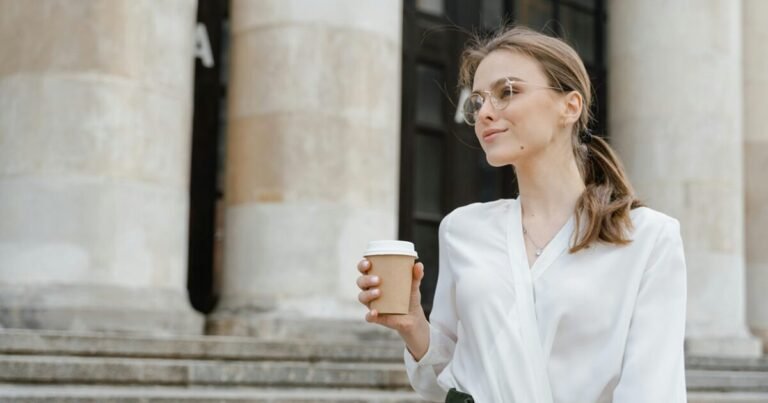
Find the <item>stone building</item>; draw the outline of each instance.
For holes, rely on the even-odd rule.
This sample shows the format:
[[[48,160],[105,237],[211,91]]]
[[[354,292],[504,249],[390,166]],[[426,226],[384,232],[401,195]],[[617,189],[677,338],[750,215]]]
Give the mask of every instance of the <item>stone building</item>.
[[[582,55],[595,82],[598,99],[596,131],[606,136],[619,152],[641,197],[652,207],[681,219],[689,270],[688,350],[692,355],[758,357],[768,341],[768,182],[768,131],[761,122],[768,83],[768,3],[761,0],[663,1],[597,0],[234,0],[230,3],[200,0],[30,1],[0,0],[0,325],[7,328],[87,330],[157,334],[206,334],[269,336],[305,332],[357,331],[365,310],[356,303],[355,265],[370,238],[414,239],[427,269],[423,304],[429,309],[437,270],[437,224],[453,207],[515,195],[511,171],[487,167],[471,130],[455,116],[457,59],[468,30],[487,31],[509,19],[567,38]]]

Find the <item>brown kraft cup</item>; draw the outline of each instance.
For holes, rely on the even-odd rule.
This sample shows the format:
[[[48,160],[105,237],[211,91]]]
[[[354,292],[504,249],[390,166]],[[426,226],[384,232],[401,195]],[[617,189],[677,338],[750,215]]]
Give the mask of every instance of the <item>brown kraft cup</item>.
[[[371,309],[376,309],[379,314],[408,314],[413,274],[413,266],[417,257],[413,243],[404,241],[371,241],[365,255],[366,259],[370,261],[371,267],[368,274],[379,276],[379,284],[380,296],[371,302]]]

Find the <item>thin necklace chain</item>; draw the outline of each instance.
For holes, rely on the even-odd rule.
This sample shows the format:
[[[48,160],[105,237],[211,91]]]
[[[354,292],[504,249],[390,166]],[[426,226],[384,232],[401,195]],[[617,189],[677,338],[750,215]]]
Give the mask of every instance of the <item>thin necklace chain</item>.
[[[533,245],[536,249],[535,254],[538,258],[543,252],[543,249],[550,243],[548,242],[543,246],[545,247],[539,247],[536,243],[528,233],[527,229],[523,225],[523,233]]]
[[[532,245],[536,248],[535,252],[535,256],[538,257],[543,253],[543,251],[551,241],[552,239],[549,240],[543,247],[539,247],[537,244],[530,235],[522,222],[522,217],[524,216],[524,212],[522,210],[522,205],[521,207],[521,224],[524,236],[528,238]]]

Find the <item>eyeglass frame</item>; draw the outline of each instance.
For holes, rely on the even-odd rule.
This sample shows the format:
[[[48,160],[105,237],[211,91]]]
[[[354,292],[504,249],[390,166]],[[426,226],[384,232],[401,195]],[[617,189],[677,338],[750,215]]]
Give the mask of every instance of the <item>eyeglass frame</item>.
[[[477,119],[475,119],[474,123],[470,122],[465,112],[467,103],[476,95],[480,97],[482,101],[481,105],[473,115],[477,115],[484,105],[487,99],[490,98],[492,107],[497,110],[504,110],[509,104],[509,99],[511,99],[514,92],[513,84],[517,83],[521,83],[527,86],[537,87],[539,89],[551,89],[561,92],[565,91],[563,88],[531,83],[515,77],[504,77],[495,81],[498,82],[502,80],[506,80],[506,86],[508,86],[510,91],[510,95],[505,104],[501,106],[497,106],[497,102],[502,102],[498,98],[494,96],[490,90],[472,91],[462,106],[462,118],[468,125],[473,126],[477,123]]]

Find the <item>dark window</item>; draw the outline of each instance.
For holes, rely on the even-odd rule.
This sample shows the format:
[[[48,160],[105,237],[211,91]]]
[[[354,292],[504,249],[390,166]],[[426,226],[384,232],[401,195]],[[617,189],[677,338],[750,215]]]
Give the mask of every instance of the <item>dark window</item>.
[[[516,17],[516,22],[523,24],[533,29],[548,33],[556,33],[557,31],[554,15],[555,8],[553,0],[519,0],[515,2],[514,14]]]
[[[436,129],[440,129],[444,122],[443,111],[441,87],[445,82],[442,69],[439,67],[432,67],[422,64],[416,65],[417,73],[417,89],[416,100],[417,104],[416,109],[416,120],[419,125],[430,126]]]
[[[442,185],[440,180],[434,180],[442,177],[443,140],[441,135],[417,134],[415,148],[419,154],[415,161],[414,184],[415,189],[417,189],[414,193],[414,214],[423,218],[430,217],[436,218],[438,222],[442,217]]]
[[[580,7],[586,10],[592,11],[598,6],[597,2],[603,0],[561,0],[560,2],[566,5]]]
[[[579,9],[566,6],[562,6],[560,14],[562,23],[562,28],[568,41],[581,56],[585,64],[590,65],[595,65],[595,49],[596,45],[595,36],[595,15],[590,12],[585,12]]]
[[[416,0],[416,6],[420,11],[431,14],[441,16],[444,12],[444,0]]]
[[[505,9],[505,0],[482,0],[481,5],[481,24],[484,28],[492,30],[504,23]]]

